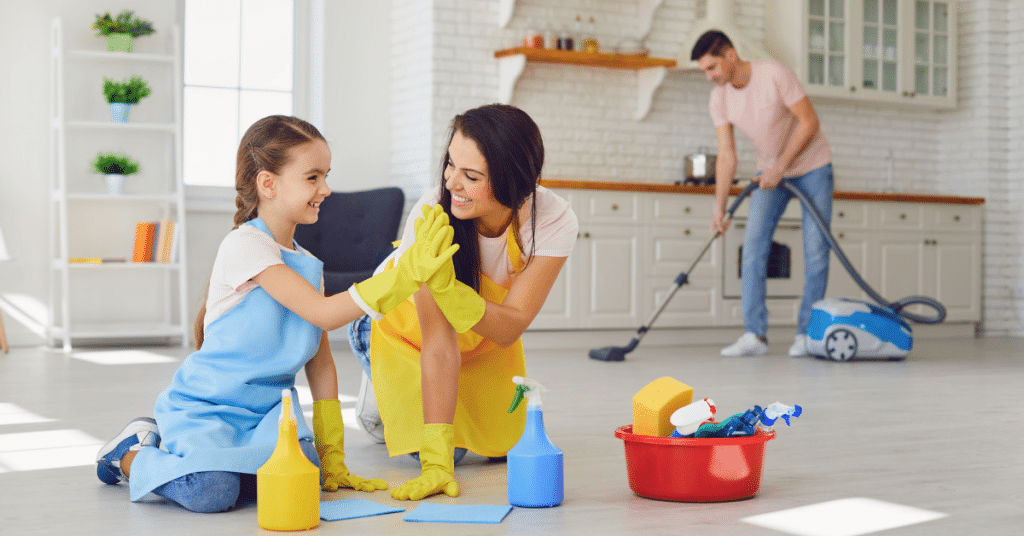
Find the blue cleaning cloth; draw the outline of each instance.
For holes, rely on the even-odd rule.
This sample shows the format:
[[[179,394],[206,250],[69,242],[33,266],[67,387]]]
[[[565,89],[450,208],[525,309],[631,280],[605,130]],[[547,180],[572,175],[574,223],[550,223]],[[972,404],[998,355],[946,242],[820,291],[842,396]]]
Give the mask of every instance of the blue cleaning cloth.
[[[404,516],[403,521],[434,522],[461,523],[484,523],[499,524],[512,509],[510,505],[501,506],[483,505],[451,505],[424,503]]]
[[[405,509],[386,506],[373,502],[360,499],[343,499],[345,500],[327,501],[320,502],[320,518],[326,521],[333,521],[378,515],[405,511]]]

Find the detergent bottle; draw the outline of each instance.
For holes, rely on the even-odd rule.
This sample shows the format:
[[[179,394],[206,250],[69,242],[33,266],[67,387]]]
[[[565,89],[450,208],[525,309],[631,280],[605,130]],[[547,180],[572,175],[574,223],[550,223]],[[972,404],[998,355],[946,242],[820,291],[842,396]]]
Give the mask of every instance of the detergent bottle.
[[[311,529],[319,524],[320,486],[320,470],[306,458],[298,443],[296,418],[292,409],[291,389],[284,389],[282,393],[281,415],[279,423],[279,435],[276,447],[267,462],[257,470],[257,505],[258,523],[262,529],[281,531],[295,531]]]
[[[517,384],[516,396],[507,413],[512,413],[520,404],[524,395],[528,398],[526,426],[520,440],[507,454],[508,499],[510,504],[521,507],[550,507],[559,505],[564,497],[563,478],[563,452],[552,443],[546,434],[543,422],[541,395],[546,389],[537,382],[520,376],[515,376],[512,381]]]

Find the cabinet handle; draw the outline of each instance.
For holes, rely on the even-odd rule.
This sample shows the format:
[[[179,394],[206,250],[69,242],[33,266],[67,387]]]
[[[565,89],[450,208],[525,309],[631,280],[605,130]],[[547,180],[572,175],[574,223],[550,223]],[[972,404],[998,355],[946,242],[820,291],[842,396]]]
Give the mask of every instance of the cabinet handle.
[[[903,213],[900,215],[900,219],[902,220],[906,220],[907,218],[907,214]]]
[[[684,212],[688,214],[691,212],[691,207],[687,206],[685,207],[684,208]]]
[[[619,208],[618,204],[612,204],[611,208],[612,208],[613,211],[617,211]]]
[[[690,229],[685,229],[684,231],[684,235],[689,236],[691,233]]]
[[[838,238],[842,240],[843,239],[845,238],[845,234],[841,232],[840,232],[838,236]]]
[[[925,245],[937,245],[937,240],[933,239],[925,239],[924,242]]]
[[[857,86],[850,86],[850,90],[851,92],[855,92],[857,88],[855,87]]]
[[[844,218],[845,217],[845,213],[842,211],[841,210],[838,214],[839,219],[840,218]]]
[[[953,219],[955,222],[959,222],[961,219],[962,218],[958,215],[955,215],[953,218]]]
[[[589,232],[585,232],[583,235],[584,238],[590,238],[590,234]]]

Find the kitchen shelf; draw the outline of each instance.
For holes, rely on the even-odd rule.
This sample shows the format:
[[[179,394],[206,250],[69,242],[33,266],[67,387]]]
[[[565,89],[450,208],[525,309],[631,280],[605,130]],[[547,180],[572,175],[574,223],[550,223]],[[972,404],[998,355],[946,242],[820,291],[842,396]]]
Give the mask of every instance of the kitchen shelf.
[[[524,55],[526,60],[535,62],[569,64],[597,67],[638,70],[659,67],[673,67],[677,64],[674,59],[659,58],[637,55],[597,53],[587,53],[563,50],[518,47],[494,52],[495,58],[502,58],[519,54]]]
[[[518,47],[495,51],[494,56],[499,62],[499,102],[507,104],[511,102],[514,88],[528,62],[546,63],[629,70],[637,71],[638,101],[636,120],[642,120],[650,110],[653,94],[663,81],[668,69],[676,65],[676,60],[635,55],[596,53],[587,53],[559,50]]]

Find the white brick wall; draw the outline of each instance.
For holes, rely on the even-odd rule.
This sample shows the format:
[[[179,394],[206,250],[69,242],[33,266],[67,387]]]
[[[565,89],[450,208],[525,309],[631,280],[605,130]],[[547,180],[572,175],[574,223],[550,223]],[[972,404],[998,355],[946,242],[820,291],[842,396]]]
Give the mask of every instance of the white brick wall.
[[[959,2],[959,109],[947,112],[897,110],[864,104],[816,104],[833,151],[838,190],[881,190],[886,187],[886,154],[894,151],[894,187],[906,191],[986,197],[983,328],[988,333],[1022,333],[1024,302],[1023,252],[1024,222],[1019,215],[1024,199],[1024,86],[1024,0],[974,0]],[[595,33],[604,48],[611,47],[624,37],[638,37],[637,2],[614,0],[519,0],[507,30],[497,27],[497,3],[493,0],[393,0],[395,25],[394,64],[395,181],[414,196],[437,181],[447,125],[455,114],[497,99],[497,65],[492,52],[519,43],[527,27],[543,30],[548,20],[556,33],[564,23],[571,31],[576,15],[596,18]],[[629,71],[529,63],[517,85],[511,102],[531,114],[542,130],[546,146],[544,177],[585,180],[612,180],[669,183],[682,177],[683,156],[702,146],[715,147],[715,133],[706,109],[710,86],[700,73],[672,71],[655,95],[652,108],[645,120],[635,122],[637,73]],[[656,13],[646,44],[654,57],[678,57],[682,40],[704,3],[697,0],[665,0]],[[758,40],[762,37],[765,0],[736,0],[736,23]],[[753,151],[743,135],[737,136],[740,177],[753,174]]]

